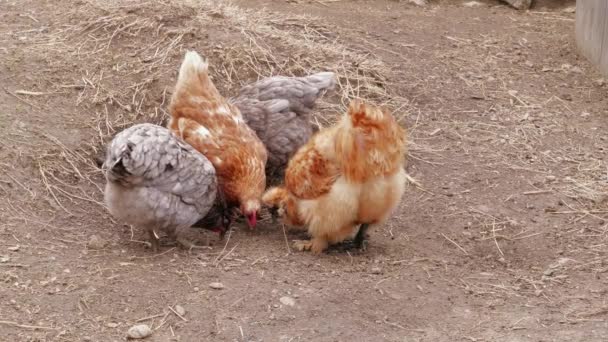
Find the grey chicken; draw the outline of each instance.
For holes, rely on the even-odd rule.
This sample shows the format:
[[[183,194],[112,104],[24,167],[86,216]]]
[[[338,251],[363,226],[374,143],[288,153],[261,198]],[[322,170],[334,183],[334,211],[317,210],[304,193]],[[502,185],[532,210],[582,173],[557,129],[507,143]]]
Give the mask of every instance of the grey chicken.
[[[334,88],[336,83],[335,74],[331,72],[323,72],[303,77],[290,77],[278,76],[266,78],[242,88],[237,96],[230,99],[230,102],[238,107],[247,123],[256,133],[267,149],[268,153],[268,160],[266,166],[267,179],[282,179],[282,175],[291,156],[303,145],[308,141],[314,131],[310,121],[310,114],[317,99],[322,96],[325,92]]]
[[[191,227],[198,227],[220,232],[222,236],[230,224],[231,213],[227,213],[225,203],[217,189],[216,171],[207,158],[174,135],[166,128],[150,124],[139,124],[128,128],[116,135],[108,147],[103,168],[106,177],[105,202],[111,214],[120,221],[147,230],[152,248],[157,252],[159,245],[158,232],[162,231],[185,247],[195,247],[192,243],[184,239],[180,234]]]

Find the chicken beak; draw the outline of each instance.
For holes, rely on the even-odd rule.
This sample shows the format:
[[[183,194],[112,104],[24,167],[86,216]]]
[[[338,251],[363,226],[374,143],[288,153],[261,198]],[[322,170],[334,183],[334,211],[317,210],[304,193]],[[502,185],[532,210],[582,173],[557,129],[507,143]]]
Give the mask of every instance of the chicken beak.
[[[249,227],[249,228],[254,229],[257,223],[257,215],[254,211],[254,213],[247,215],[247,220]]]

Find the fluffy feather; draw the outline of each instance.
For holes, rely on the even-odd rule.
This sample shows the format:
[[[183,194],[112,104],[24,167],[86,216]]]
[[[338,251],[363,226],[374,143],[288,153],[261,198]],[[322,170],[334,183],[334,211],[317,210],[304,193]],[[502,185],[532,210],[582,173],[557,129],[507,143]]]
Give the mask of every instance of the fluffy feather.
[[[107,181],[105,191],[105,202],[111,214],[122,222],[133,225],[148,231],[153,248],[158,249],[158,232],[162,231],[175,238],[181,243],[190,247],[190,243],[180,237],[180,233],[190,227],[203,224],[203,228],[211,229],[223,227],[223,207],[215,205],[217,189],[216,173],[211,163],[201,154],[175,136],[166,128],[150,124],[139,124],[128,128],[116,135],[108,147],[103,168]]]
[[[266,186],[265,168],[267,153],[265,147],[256,135],[246,124],[238,108],[221,96],[208,75],[208,64],[196,52],[188,51],[180,68],[177,83],[169,107],[171,118],[169,128],[209,159],[216,170],[220,187],[225,195],[229,206],[238,206],[252,228],[256,225],[258,211],[261,207],[260,198]]]
[[[335,74],[331,72],[322,72],[303,77],[290,77],[278,76],[266,78],[242,88],[237,96],[230,100],[241,112],[246,123],[252,128],[268,150],[267,177],[280,178],[289,160],[297,150],[308,141],[313,133],[310,114],[314,107],[315,103],[325,92],[334,88],[336,81]]]
[[[276,207],[286,223],[294,225],[306,225],[313,240],[297,242],[296,248],[320,253],[331,244],[339,243],[354,235],[359,225],[379,224],[384,222],[401,200],[405,187],[406,177],[403,168],[406,145],[405,131],[387,111],[354,100],[350,105],[348,112],[336,125],[321,131],[302,147],[290,161],[286,170],[285,186],[270,189],[263,195],[263,202],[272,207]]]

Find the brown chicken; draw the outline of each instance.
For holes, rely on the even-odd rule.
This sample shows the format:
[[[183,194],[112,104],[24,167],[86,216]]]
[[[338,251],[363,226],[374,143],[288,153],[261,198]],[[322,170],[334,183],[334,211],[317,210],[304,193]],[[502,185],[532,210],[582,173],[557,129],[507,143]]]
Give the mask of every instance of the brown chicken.
[[[293,77],[277,76],[265,78],[243,87],[237,96],[228,100],[239,108],[245,121],[256,133],[265,146],[268,152],[268,161],[266,165],[267,180],[282,180],[284,171],[289,160],[297,150],[309,140],[313,133],[310,113],[313,109],[317,100],[324,94],[335,87],[336,81],[335,73],[330,72],[322,72],[302,77]]]
[[[171,118],[169,128],[209,159],[215,168],[220,188],[229,207],[239,207],[241,212],[246,218],[250,228],[255,227],[261,204],[260,200],[266,185],[265,168],[267,153],[264,145],[244,121],[238,108],[231,104],[221,96],[208,75],[208,64],[195,51],[188,51],[181,66],[176,86],[169,107]]]
[[[295,154],[287,166],[284,187],[271,188],[263,195],[263,202],[267,205],[278,209],[279,214],[287,224],[298,226],[307,225],[311,240],[296,241],[295,248],[299,250],[311,250],[315,253],[320,253],[331,244],[339,243],[353,236],[360,224],[361,226],[354,242],[361,243],[368,225],[383,223],[390,215],[402,198],[406,182],[406,175],[403,167],[406,149],[406,132],[388,111],[356,101],[352,101],[347,112],[337,124],[319,132]]]

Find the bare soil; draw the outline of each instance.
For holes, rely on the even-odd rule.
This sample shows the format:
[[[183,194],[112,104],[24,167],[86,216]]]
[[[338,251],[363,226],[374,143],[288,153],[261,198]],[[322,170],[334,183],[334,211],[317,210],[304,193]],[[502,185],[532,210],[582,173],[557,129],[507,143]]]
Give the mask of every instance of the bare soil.
[[[539,1],[530,12],[518,12],[495,1],[482,1],[479,7],[465,7],[461,1],[434,1],[422,8],[405,1],[307,0],[287,1],[239,0],[228,6],[218,1],[107,1],[26,0],[0,2],[0,336],[7,341],[120,341],[133,324],[146,323],[154,329],[149,341],[605,341],[608,337],[608,120],[608,85],[577,52],[573,38],[574,14],[563,10],[574,1]],[[320,104],[316,119],[323,125],[343,109],[348,98],[359,96],[388,105],[409,129],[408,172],[422,185],[409,187],[399,210],[387,224],[372,230],[366,253],[331,251],[321,256],[292,252],[288,243],[300,235],[265,221],[255,232],[238,226],[226,241],[218,243],[214,235],[200,235],[212,244],[208,250],[192,252],[168,246],[156,256],[141,241],[146,234],[113,221],[101,203],[104,180],[94,161],[113,134],[134,122],[167,120],[166,105],[185,49],[195,49],[210,58],[215,81],[226,96],[259,77],[275,74],[297,75],[329,69],[340,74],[340,88]],[[178,304],[187,311],[181,317],[172,312]],[[209,287],[221,281],[223,289]]]

